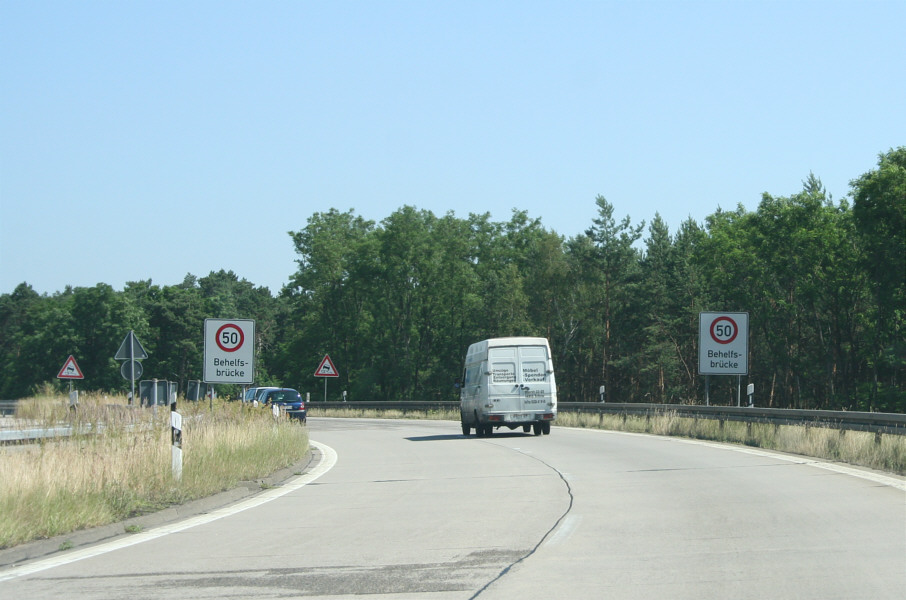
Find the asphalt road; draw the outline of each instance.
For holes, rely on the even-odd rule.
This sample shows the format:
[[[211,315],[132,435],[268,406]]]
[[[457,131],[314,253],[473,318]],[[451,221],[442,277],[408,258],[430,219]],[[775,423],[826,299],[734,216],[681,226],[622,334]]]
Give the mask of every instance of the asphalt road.
[[[749,599],[780,598],[901,599],[906,588],[906,483],[903,478],[745,448],[630,434],[554,428],[550,436],[537,437],[519,432],[496,433],[492,438],[462,438],[458,423],[311,418],[309,424],[317,455],[305,474],[227,506],[153,528],[0,569],[0,598],[160,599],[288,598],[519,599],[582,598]]]

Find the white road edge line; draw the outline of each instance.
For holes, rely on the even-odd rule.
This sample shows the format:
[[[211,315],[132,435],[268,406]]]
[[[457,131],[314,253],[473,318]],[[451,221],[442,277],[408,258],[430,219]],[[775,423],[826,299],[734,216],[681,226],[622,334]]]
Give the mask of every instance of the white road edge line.
[[[678,442],[732,450],[732,451],[781,460],[797,464],[810,466],[859,478],[894,488],[906,492],[906,480],[890,475],[860,469],[819,459],[789,455],[773,451],[744,447],[738,447],[732,444],[722,444],[715,442],[678,438],[671,438]]]
[[[244,501],[178,522],[166,525],[144,532],[124,536],[109,542],[30,563],[4,571],[0,571],[0,582],[32,574],[52,568],[69,564],[128,547],[215,521],[261,505],[308,485],[332,469],[337,461],[337,454],[331,447],[311,440],[310,444],[322,453],[322,458],[316,467],[309,472],[288,481],[281,486],[269,489]]]
[[[569,428],[584,431],[601,431],[605,433],[630,436],[653,437],[677,443],[703,446],[780,460],[796,464],[814,467],[859,478],[894,488],[906,492],[906,479],[891,475],[861,469],[805,456],[791,455],[775,451],[739,446],[734,444],[642,433],[602,430],[596,430],[581,428]]]

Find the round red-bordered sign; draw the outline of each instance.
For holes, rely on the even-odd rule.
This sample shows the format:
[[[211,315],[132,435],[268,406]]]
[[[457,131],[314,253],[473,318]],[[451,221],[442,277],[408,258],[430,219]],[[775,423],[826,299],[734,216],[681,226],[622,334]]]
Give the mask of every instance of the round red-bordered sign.
[[[243,346],[244,340],[244,334],[241,328],[236,325],[231,323],[227,323],[220,327],[217,331],[215,336],[215,340],[218,347],[225,352],[234,352],[238,350]]]
[[[737,323],[729,317],[725,316],[717,317],[711,324],[710,329],[710,337],[716,342],[720,344],[728,344],[732,342],[736,339],[739,330]],[[726,329],[726,325],[718,325],[723,322],[728,322],[732,332],[729,336],[725,335]]]

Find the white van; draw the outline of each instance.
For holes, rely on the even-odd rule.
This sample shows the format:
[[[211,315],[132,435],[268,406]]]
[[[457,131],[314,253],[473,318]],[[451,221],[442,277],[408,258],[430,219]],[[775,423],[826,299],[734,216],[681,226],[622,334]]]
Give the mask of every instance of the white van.
[[[491,436],[493,429],[503,426],[513,429],[521,426],[526,433],[533,429],[535,435],[549,434],[551,423],[556,417],[557,405],[557,392],[550,347],[547,339],[538,337],[508,337],[490,339],[471,344],[466,354],[464,374],[460,389],[462,433],[468,437],[473,427],[479,437]]]

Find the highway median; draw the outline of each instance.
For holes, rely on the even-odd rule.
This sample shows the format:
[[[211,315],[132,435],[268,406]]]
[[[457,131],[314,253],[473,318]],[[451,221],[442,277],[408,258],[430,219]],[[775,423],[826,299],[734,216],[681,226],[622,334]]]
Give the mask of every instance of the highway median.
[[[181,439],[183,462],[179,477],[173,472],[170,413],[168,406],[142,407],[129,406],[125,398],[85,393],[74,411],[65,397],[41,396],[20,401],[14,417],[2,417],[9,424],[49,429],[68,427],[70,435],[40,439],[33,443],[4,446],[0,468],[0,549],[116,522],[219,493],[242,485],[262,481],[272,473],[301,461],[309,451],[308,429],[296,420],[274,417],[272,411],[237,402],[183,402],[178,405],[183,422]]]

